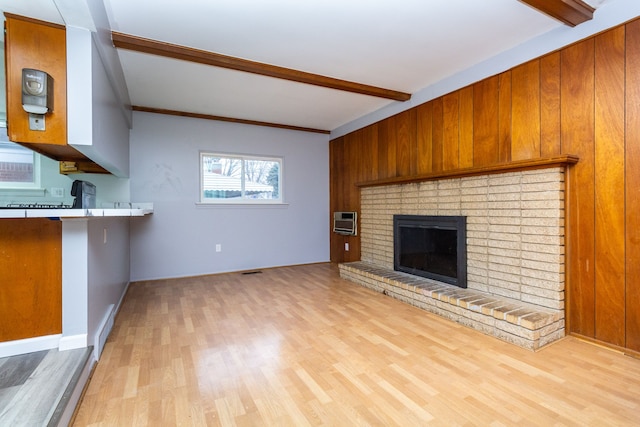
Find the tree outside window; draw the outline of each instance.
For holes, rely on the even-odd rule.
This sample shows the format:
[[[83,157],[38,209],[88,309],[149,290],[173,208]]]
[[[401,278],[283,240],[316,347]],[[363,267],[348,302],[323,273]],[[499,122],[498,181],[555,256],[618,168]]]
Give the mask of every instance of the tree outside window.
[[[281,178],[282,170],[282,158],[212,153],[201,153],[200,157],[201,177],[201,203],[230,203],[234,202],[267,203],[282,202]]]

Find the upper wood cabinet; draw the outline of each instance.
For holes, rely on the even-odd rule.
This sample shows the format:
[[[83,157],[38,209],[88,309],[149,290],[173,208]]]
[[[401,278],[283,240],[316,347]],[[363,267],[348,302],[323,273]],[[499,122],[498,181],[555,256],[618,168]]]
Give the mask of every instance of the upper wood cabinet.
[[[15,142],[64,146],[67,142],[66,123],[66,40],[64,27],[57,26],[18,19],[8,16],[5,22],[6,28],[5,42],[7,81],[7,107],[9,139]],[[33,131],[29,129],[28,114],[23,108],[21,99],[22,87],[22,68],[30,68],[44,71],[53,77],[53,110],[45,116],[45,131]]]
[[[67,88],[66,31],[63,26],[35,20],[5,13],[5,43],[7,111],[7,123],[9,139],[55,160],[77,162],[91,162],[83,154],[67,144]],[[22,68],[38,69],[47,72],[53,79],[53,111],[45,115],[45,130],[41,131],[30,130],[28,113],[22,107]]]

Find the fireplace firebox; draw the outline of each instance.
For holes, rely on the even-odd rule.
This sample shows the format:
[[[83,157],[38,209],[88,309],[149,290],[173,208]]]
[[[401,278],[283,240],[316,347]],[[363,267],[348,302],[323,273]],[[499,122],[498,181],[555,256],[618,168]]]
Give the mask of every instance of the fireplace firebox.
[[[466,220],[466,216],[394,215],[394,270],[429,278],[463,288],[467,288]]]

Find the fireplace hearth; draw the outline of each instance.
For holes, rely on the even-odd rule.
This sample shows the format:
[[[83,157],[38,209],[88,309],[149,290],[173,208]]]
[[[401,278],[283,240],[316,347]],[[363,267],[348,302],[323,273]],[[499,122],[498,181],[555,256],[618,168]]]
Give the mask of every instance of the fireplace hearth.
[[[466,223],[466,217],[462,216],[398,215],[394,215],[394,270],[428,278],[463,288],[467,288]]]
[[[528,349],[535,350],[564,336],[564,278],[565,272],[564,191],[565,171],[563,166],[397,184],[361,187],[360,233],[361,237],[361,261],[340,265],[341,277],[443,317]],[[464,216],[466,220],[467,286],[464,290],[438,279],[421,277],[413,272],[394,271],[394,215]]]

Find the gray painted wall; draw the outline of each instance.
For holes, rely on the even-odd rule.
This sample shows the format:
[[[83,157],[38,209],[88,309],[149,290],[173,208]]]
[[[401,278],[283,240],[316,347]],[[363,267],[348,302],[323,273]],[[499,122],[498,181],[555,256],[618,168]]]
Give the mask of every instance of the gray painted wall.
[[[68,96],[68,143],[118,177],[127,177],[129,172],[128,130],[130,125],[122,113],[117,95],[108,77],[105,66],[100,56],[92,33],[87,29],[68,26],[67,31],[67,76],[69,83],[67,92]]]
[[[88,310],[87,328],[88,344],[93,345],[96,337],[100,332],[101,323],[106,315],[110,314],[111,304],[117,307],[129,282],[130,271],[129,264],[130,253],[129,248],[129,234],[130,218],[105,217],[100,219],[95,218],[88,220],[87,239],[88,279],[87,312]],[[106,243],[104,238],[106,234]]]
[[[131,200],[135,202],[154,202],[154,213],[150,217],[131,222],[131,280],[166,278],[329,261],[329,166],[328,135],[147,113],[134,112],[130,143],[131,174],[130,178]],[[204,206],[196,204],[199,200],[199,151],[208,151],[283,156],[283,192],[285,204],[265,206],[247,205]],[[216,243],[222,246],[222,252],[215,252]]]
[[[129,239],[129,218],[93,218],[63,224],[68,229],[80,227],[73,236],[63,230],[63,243],[68,236],[77,238],[72,243],[76,245],[63,255],[63,287],[73,282],[81,292],[67,292],[63,302],[63,322],[69,322],[71,335],[85,333],[87,344],[94,345],[96,335],[100,333],[99,327],[114,305],[118,304],[129,282],[130,272]],[[114,166],[117,162],[119,172],[128,172],[129,160],[129,128],[117,102],[115,92],[108,79],[103,63],[99,59],[96,45],[92,42],[91,33],[84,29],[69,27],[67,31],[68,75],[73,76],[83,75],[82,83],[77,78],[68,86],[83,90],[68,90],[68,110],[76,112],[69,116],[69,133],[93,152]],[[111,176],[77,175],[73,178],[86,179],[96,184],[99,203],[115,198],[120,199],[128,196],[128,180]],[[75,252],[81,253],[80,259]],[[79,226],[86,221],[87,225]]]

